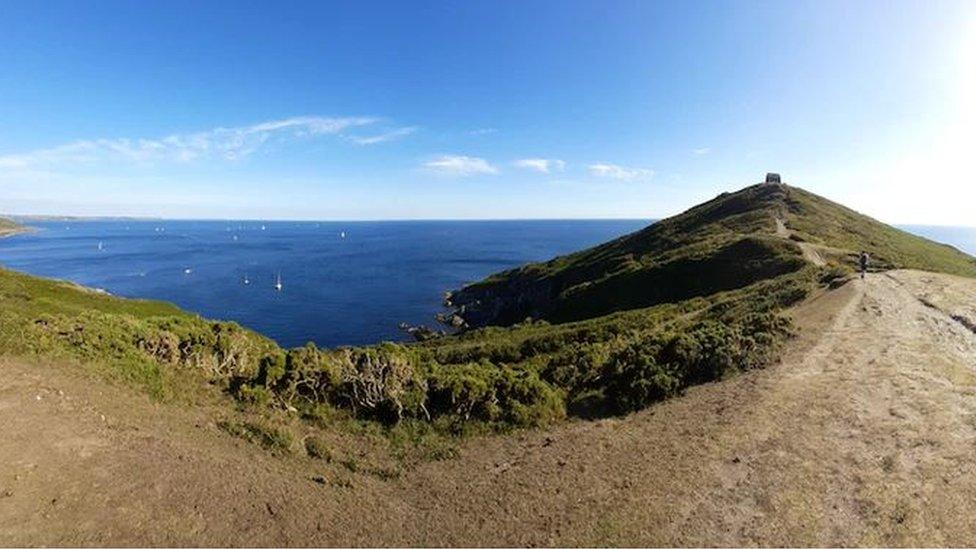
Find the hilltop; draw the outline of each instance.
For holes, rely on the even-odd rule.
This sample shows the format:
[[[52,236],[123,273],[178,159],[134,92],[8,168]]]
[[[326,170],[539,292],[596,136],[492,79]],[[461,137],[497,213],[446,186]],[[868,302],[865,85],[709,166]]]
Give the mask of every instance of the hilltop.
[[[813,251],[825,263],[841,268],[854,265],[860,249],[869,252],[876,269],[912,268],[976,277],[976,259],[946,245],[936,243],[894,228],[802,189],[782,184],[757,184],[733,193],[723,193],[714,199],[616,240],[576,253],[498,273],[451,294],[448,303],[456,309],[456,318],[468,326],[510,325],[528,318],[559,322],[583,319],[743,287],[801,269]]]

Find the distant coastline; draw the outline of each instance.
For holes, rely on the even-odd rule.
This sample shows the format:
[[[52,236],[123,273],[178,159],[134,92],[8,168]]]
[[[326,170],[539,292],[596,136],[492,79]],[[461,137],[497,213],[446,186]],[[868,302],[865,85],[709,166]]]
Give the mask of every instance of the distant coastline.
[[[24,233],[31,232],[33,229],[20,224],[10,219],[0,217],[0,238],[4,238]]]
[[[128,216],[83,216],[61,215],[46,215],[36,214],[34,215],[11,215],[5,216],[5,219],[13,221],[17,223],[42,222],[61,221],[79,222],[98,221],[160,221],[164,218],[154,217]]]

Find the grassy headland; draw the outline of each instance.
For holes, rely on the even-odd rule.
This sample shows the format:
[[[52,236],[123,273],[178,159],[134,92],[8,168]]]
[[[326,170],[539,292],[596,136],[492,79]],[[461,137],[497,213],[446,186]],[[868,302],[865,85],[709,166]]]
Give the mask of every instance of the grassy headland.
[[[916,268],[976,277],[976,259],[953,248],[921,238],[884,224],[804,190],[790,186],[761,184],[723,195],[641,230],[592,248],[541,263],[533,263],[488,277],[453,294],[449,299],[467,326],[510,325],[528,317],[558,322],[591,317],[617,310],[633,309],[736,288],[799,270],[804,264],[796,242],[807,242],[822,248],[830,263],[839,268],[854,265],[857,252],[867,250],[879,268]],[[793,233],[789,240],[776,236],[775,219],[782,219]]]
[[[783,310],[803,299],[815,288],[845,275],[847,255],[863,247],[885,266],[913,267],[976,276],[976,260],[960,252],[895,230],[802,190],[780,185],[760,185],[723,195],[676,216],[593,249],[497,274],[454,295],[459,314],[473,329],[419,343],[320,349],[311,344],[286,351],[267,338],[232,323],[207,320],[164,303],[115,298],[69,284],[0,270],[0,354],[68,358],[111,378],[140,386],[157,398],[170,398],[206,381],[220,387],[246,405],[262,410],[292,410],[314,425],[345,417],[385,425],[416,423],[449,433],[549,424],[569,416],[587,417],[630,412],[681,392],[684,388],[768,363],[792,330]],[[807,262],[797,241],[808,241],[831,251],[828,267],[819,267]],[[776,233],[776,219],[784,220],[793,232],[790,239]]]

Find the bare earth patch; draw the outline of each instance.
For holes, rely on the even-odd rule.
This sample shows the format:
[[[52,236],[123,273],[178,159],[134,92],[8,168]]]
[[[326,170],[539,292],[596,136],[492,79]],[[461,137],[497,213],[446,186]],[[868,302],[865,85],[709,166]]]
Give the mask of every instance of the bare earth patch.
[[[976,493],[976,335],[959,318],[976,319],[976,281],[922,272],[899,271],[856,280],[807,302],[794,312],[803,331],[778,365],[690,390],[686,395],[624,418],[569,422],[555,429],[466,440],[457,459],[426,463],[388,480],[297,455],[280,457],[217,429],[213,410],[156,405],[139,396],[86,379],[66,367],[0,360],[0,545],[696,545],[976,545],[976,524],[971,519]]]

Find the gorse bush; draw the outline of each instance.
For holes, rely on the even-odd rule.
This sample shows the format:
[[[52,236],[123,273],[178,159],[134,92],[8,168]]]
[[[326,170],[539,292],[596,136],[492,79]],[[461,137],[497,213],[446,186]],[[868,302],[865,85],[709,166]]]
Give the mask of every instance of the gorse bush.
[[[452,413],[466,420],[473,418],[495,419],[501,416],[501,402],[496,388],[501,371],[488,363],[461,364],[449,367],[436,367],[431,378],[430,404],[432,409],[446,413]]]
[[[541,379],[537,371],[529,368],[498,367],[486,362],[437,367],[432,377],[430,400],[431,409],[435,415],[455,415],[463,418],[520,425],[539,425],[563,418],[565,413],[562,395],[552,386]]]
[[[641,409],[651,403],[665,398],[677,392],[681,386],[680,375],[671,364],[658,362],[659,348],[646,342],[634,341],[613,353],[609,359],[604,369],[606,375],[602,390],[609,405],[618,412],[623,413]]]

